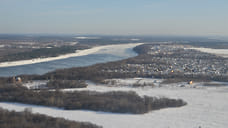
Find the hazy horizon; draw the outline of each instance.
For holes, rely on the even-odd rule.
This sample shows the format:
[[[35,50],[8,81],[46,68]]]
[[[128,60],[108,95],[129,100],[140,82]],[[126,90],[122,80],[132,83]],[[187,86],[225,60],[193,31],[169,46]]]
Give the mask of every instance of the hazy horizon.
[[[10,0],[0,0],[0,13],[1,17],[0,28],[0,33],[5,34],[67,34],[90,35],[145,35],[168,36],[221,36],[228,37],[228,15],[226,14],[228,11],[227,4],[228,6],[228,1],[224,0],[215,1],[205,0],[196,1],[198,0],[187,1],[181,0],[139,0],[111,1],[99,0],[93,1],[71,0],[66,1],[62,0],[22,0],[18,1]]]

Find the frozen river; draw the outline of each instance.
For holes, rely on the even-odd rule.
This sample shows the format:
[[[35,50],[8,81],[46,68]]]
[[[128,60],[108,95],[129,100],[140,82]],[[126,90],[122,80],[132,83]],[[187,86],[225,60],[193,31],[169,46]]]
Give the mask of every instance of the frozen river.
[[[120,44],[118,45],[112,45],[102,46],[98,49],[99,48],[91,49],[89,52],[88,50],[80,51],[80,52],[79,56],[76,52],[75,56],[74,56],[67,58],[61,57],[64,59],[59,59],[55,60],[53,59],[49,59],[52,61],[40,62],[41,63],[28,64],[17,66],[4,67],[0,67],[0,76],[12,76],[22,74],[42,74],[58,69],[76,67],[87,66],[92,65],[98,63],[102,63],[119,60],[124,59],[131,57],[133,57],[137,55],[133,50],[133,48],[140,44]],[[15,62],[15,64],[19,64],[23,62]],[[28,63],[30,60],[29,61],[25,61],[24,63]],[[8,64],[4,64],[4,66],[6,65]]]

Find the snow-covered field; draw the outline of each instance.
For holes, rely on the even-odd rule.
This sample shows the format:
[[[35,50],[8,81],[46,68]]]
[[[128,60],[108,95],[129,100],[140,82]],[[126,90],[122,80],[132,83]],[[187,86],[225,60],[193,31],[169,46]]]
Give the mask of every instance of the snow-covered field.
[[[189,49],[194,49],[199,51],[208,53],[215,54],[219,56],[221,56],[227,58],[228,58],[228,49],[219,49],[205,48],[199,48],[193,47],[195,48],[191,48]]]
[[[136,115],[132,114],[117,114],[111,113],[99,112],[80,110],[74,110],[69,111],[55,108],[39,106],[35,106],[22,104],[4,103],[0,103],[0,107],[10,110],[14,110],[21,111],[27,107],[32,107],[33,113],[40,113],[56,117],[63,117],[67,119],[79,121],[88,121],[96,124],[101,125],[105,128],[127,128],[125,127],[134,128],[174,128],[199,128],[200,125],[203,128],[227,128],[228,124],[228,89],[228,83],[225,83],[227,86],[215,87],[183,87],[175,86],[167,87],[169,86],[153,87],[141,87],[137,88],[117,86],[106,86],[96,85],[92,83],[85,89],[76,89],[79,90],[89,90],[102,92],[115,91],[136,91],[139,95],[158,96],[163,96],[171,98],[180,98],[186,101],[188,105],[183,107],[177,108],[173,108],[163,109],[156,111],[152,111],[148,113]],[[129,83],[134,80],[128,80]],[[198,86],[196,83],[194,86]]]
[[[23,86],[29,89],[39,89],[46,86],[46,85],[48,81],[49,80],[36,80],[34,81],[30,81],[26,83],[23,83],[22,87]]]
[[[105,80],[105,83],[109,86],[134,86],[136,84],[143,86],[159,86],[162,81],[162,79],[158,79],[144,78],[128,78],[126,79],[109,79]],[[93,83],[88,82],[89,85]]]
[[[110,50],[114,51],[114,50],[118,51],[117,49],[121,48],[124,49],[128,48],[132,48],[138,45],[140,45],[143,43],[128,43],[130,44],[125,44],[111,45],[99,46],[88,49],[82,50],[78,50],[74,53],[70,53],[68,54],[62,55],[55,57],[42,58],[38,58],[27,60],[14,61],[8,62],[4,62],[0,63],[0,67],[7,67],[23,65],[32,64],[38,63],[51,61],[63,59],[70,58],[70,57],[83,56],[95,53],[103,53],[105,51],[109,52]],[[122,54],[117,52],[116,52],[118,54]]]

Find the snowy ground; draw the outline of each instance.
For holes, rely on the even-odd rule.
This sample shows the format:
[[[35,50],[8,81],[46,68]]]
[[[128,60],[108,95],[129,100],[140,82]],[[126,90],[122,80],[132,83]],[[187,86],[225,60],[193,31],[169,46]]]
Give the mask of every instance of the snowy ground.
[[[162,81],[162,79],[158,79],[146,78],[130,78],[126,79],[109,79],[105,80],[106,84],[110,86],[133,86],[134,84],[138,84],[143,86],[144,85],[148,85],[148,86],[150,85],[159,86]],[[87,84],[91,84],[93,83],[89,83]]]
[[[21,111],[27,107],[32,107],[34,113],[40,113],[45,114],[56,117],[63,117],[67,119],[79,121],[88,121],[96,124],[101,125],[105,128],[127,128],[125,127],[134,128],[153,128],[151,127],[160,128],[197,128],[201,125],[201,128],[227,128],[228,124],[228,101],[227,103],[228,95],[228,86],[214,87],[198,87],[198,83],[191,87],[168,86],[166,85],[159,87],[142,87],[138,88],[114,86],[108,87],[107,86],[95,85],[91,83],[87,88],[83,89],[76,89],[79,90],[90,90],[103,92],[120,90],[123,91],[136,91],[139,95],[158,96],[163,96],[171,98],[180,98],[186,101],[188,105],[183,107],[177,108],[171,108],[154,111],[144,114],[135,115],[131,114],[119,114],[99,112],[81,110],[77,110],[69,111],[55,108],[39,106],[35,106],[20,104],[4,103],[0,103],[0,106],[6,109],[10,110],[14,110]],[[227,83],[222,83],[227,85]]]
[[[33,80],[35,81],[30,81],[26,83],[24,83],[21,85],[29,89],[36,89],[45,88],[45,87],[48,82],[48,80]]]
[[[227,58],[228,58],[228,49],[219,49],[205,48],[199,48],[193,47],[195,48],[188,48],[190,49],[194,49],[199,51],[208,53],[215,54],[219,56],[221,56]]]

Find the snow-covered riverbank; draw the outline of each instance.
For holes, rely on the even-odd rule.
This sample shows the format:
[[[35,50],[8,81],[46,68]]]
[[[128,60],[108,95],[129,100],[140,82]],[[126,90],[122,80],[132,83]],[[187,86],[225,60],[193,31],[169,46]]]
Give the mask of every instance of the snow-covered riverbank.
[[[199,51],[208,53],[215,54],[219,56],[223,56],[222,57],[228,58],[228,49],[219,49],[205,48],[200,48],[194,47],[192,48],[188,48],[191,49],[198,50]]]
[[[114,47],[119,48],[129,48],[137,46],[143,44],[141,43],[128,43],[130,44],[125,44],[111,45],[99,46],[88,49],[82,50],[77,50],[77,52],[68,54],[62,55],[55,57],[42,58],[38,58],[27,60],[14,61],[8,62],[4,62],[0,63],[0,68],[3,67],[9,67],[22,65],[33,64],[38,63],[51,61],[63,59],[70,58],[70,57],[83,56],[98,52],[105,50],[110,50]]]
[[[199,128],[200,125],[203,128],[226,128],[228,125],[228,101],[227,103],[228,95],[228,86],[216,87],[190,88],[182,87],[166,87],[168,86],[160,87],[142,87],[138,88],[126,87],[108,87],[97,85],[91,85],[86,89],[81,90],[87,90],[103,92],[112,91],[136,91],[139,95],[156,96],[163,96],[171,98],[181,98],[189,104],[185,106],[178,108],[169,108],[138,115],[130,114],[119,114],[100,112],[80,110],[71,110],[69,111],[56,108],[28,105],[22,104],[4,103],[0,103],[0,106],[6,109],[11,110],[21,111],[28,107],[32,107],[32,111],[35,113],[39,113],[44,114],[55,117],[61,117],[72,120],[81,121],[88,121],[102,126],[105,128],[127,128],[125,127],[134,128],[149,128],[153,127],[160,128]]]

